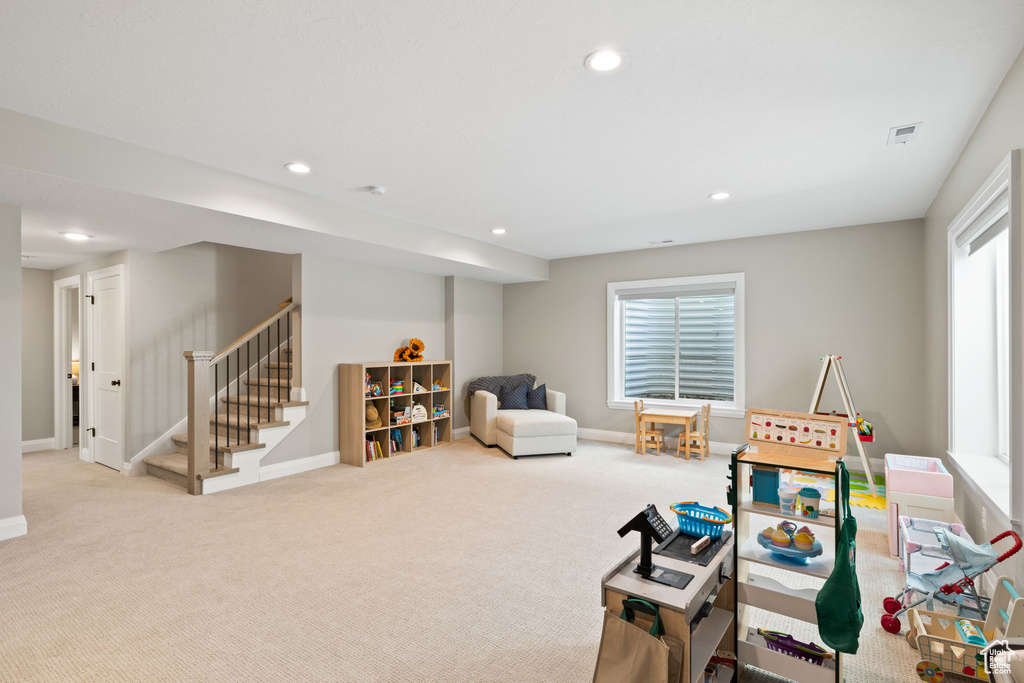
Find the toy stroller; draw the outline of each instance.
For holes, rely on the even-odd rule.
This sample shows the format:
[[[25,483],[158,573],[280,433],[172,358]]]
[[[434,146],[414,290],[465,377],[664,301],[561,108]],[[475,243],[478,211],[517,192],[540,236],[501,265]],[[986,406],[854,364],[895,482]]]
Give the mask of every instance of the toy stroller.
[[[931,571],[919,573],[908,571],[906,588],[896,597],[884,599],[883,606],[885,613],[881,618],[881,625],[889,633],[898,634],[902,628],[899,619],[909,609],[926,602],[928,611],[933,609],[933,600],[955,607],[959,616],[985,620],[989,600],[978,595],[975,585],[975,579],[1018,552],[1024,545],[1018,535],[1012,531],[1004,531],[987,543],[979,545],[957,535],[948,528],[940,528],[935,531],[939,541],[952,560]],[[997,555],[992,545],[1003,539],[1013,537],[1014,546],[1001,555]]]

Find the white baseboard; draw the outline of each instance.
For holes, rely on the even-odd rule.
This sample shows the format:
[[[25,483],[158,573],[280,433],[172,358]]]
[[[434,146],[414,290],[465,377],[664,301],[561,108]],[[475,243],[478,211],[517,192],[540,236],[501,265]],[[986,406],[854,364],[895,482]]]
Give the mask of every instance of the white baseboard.
[[[80,446],[80,459],[86,462],[93,463],[94,459],[89,449],[84,447],[85,446]]]
[[[340,451],[334,451],[307,457],[259,467],[259,481],[263,481],[296,474],[321,468],[340,464]]]
[[[0,541],[22,536],[27,534],[27,521],[23,514],[18,516],[0,519]]]
[[[452,439],[455,440],[462,438],[470,434],[470,427],[466,426],[461,428],[453,429],[452,434]]]
[[[584,428],[579,428],[577,434],[580,439],[590,440],[627,445],[632,445],[636,442],[634,433]],[[709,449],[711,453],[729,455],[740,445],[725,442],[709,441]],[[676,451],[679,438],[668,437],[666,441],[666,450]]]
[[[53,450],[55,441],[55,437],[51,437],[47,438],[34,440],[22,441],[22,453],[25,453],[48,450]]]
[[[138,476],[146,474],[143,462],[143,458],[153,455],[174,452],[174,445],[171,439],[173,435],[187,432],[187,417],[182,419],[176,424],[137,454],[132,457],[121,471],[128,476]]]

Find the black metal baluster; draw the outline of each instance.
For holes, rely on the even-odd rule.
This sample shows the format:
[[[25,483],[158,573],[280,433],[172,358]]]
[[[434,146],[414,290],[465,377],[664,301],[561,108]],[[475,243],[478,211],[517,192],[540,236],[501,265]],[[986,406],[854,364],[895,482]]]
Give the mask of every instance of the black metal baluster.
[[[215,457],[215,469],[218,468],[217,464],[219,461],[219,426],[216,422],[216,418],[219,407],[218,397],[219,391],[219,378],[218,365],[214,364],[215,388],[215,401],[214,406],[215,430],[214,435]]]
[[[241,438],[240,407],[240,390],[241,380],[240,357],[240,349],[236,349],[236,425],[237,433],[236,438],[239,445],[242,443]]]
[[[277,344],[277,349],[278,353],[277,360],[280,364],[283,353],[282,353],[280,339],[280,318],[278,318],[275,323],[276,324]],[[280,402],[280,392],[278,384],[277,397],[278,402]],[[269,393],[269,378],[268,380],[268,395]]]
[[[291,321],[292,315],[290,311],[287,315],[287,338],[286,340],[289,344],[290,351],[287,369],[287,374],[288,396],[286,400],[291,400],[290,395],[290,391],[292,387],[292,362],[294,355],[294,351],[292,338]]]
[[[257,355],[258,363],[262,363],[261,346],[261,338],[262,330],[256,334],[257,350]],[[257,408],[259,414],[262,410],[262,403],[258,393],[257,394]]]
[[[251,340],[246,341],[246,358],[247,362],[246,369],[246,376],[247,382],[251,374],[251,363],[250,352]],[[247,423],[251,423],[251,405],[247,398],[246,405]]]

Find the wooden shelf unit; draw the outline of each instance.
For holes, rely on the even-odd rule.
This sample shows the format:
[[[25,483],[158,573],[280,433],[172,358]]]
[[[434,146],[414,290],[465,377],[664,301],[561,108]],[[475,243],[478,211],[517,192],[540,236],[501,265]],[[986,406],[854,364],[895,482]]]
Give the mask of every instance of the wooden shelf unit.
[[[445,360],[425,361],[417,362],[352,363],[339,365],[339,441],[340,459],[342,463],[361,467],[403,455],[420,452],[436,446],[446,445],[452,443],[452,372],[451,361]],[[393,418],[392,406],[396,411],[419,404],[427,410],[427,419],[398,425]],[[382,421],[381,428],[366,429],[365,416],[366,407],[371,404],[376,407]],[[366,374],[373,383],[380,381],[384,394],[376,397],[366,396]],[[403,382],[403,392],[389,395],[391,381],[397,379]],[[434,417],[434,404],[444,405],[447,415]],[[374,442],[375,459],[368,461],[367,441]],[[418,382],[427,391],[413,392],[413,382]],[[431,388],[436,380],[443,389],[435,390]],[[418,445],[414,446],[414,439],[418,439]]]
[[[769,516],[776,520],[788,518],[776,506],[774,511],[753,503],[750,481],[753,466],[781,469],[792,469],[831,475],[835,484],[837,461],[828,459],[812,459],[779,454],[753,452],[749,449],[734,452],[732,456],[730,501],[732,505],[736,537],[734,546],[735,572],[735,605],[736,609],[735,650],[740,671],[749,664],[801,683],[841,683],[843,679],[843,658],[841,653],[832,651],[833,658],[821,667],[768,649],[754,627],[771,625],[752,623],[748,611],[756,608],[817,625],[815,601],[818,591],[814,588],[791,588],[775,578],[757,574],[757,567],[769,567],[824,580],[831,574],[840,527],[839,515],[813,520],[803,517],[788,517],[798,525],[809,524],[827,528],[824,554],[801,566],[776,560],[754,540],[760,529],[751,524],[751,516]],[[819,636],[813,642],[823,645]]]

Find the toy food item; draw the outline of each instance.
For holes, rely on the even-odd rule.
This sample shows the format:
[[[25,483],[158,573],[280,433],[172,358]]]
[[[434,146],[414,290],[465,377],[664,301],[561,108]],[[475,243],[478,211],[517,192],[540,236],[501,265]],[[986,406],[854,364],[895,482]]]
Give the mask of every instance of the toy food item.
[[[796,442],[796,438],[795,437],[791,437],[790,440],[791,443],[795,443]]]
[[[795,425],[789,425],[788,429],[793,431],[797,431],[798,429],[799,428]]]
[[[800,550],[808,551],[813,549],[814,541],[814,537],[803,532],[798,532],[794,537],[794,544],[797,549]]]
[[[820,447],[822,444],[823,443],[819,440],[816,440],[815,444]]]
[[[778,441],[782,441],[783,439],[784,438],[780,435],[776,437]]]
[[[761,533],[762,536],[766,538],[771,539],[776,530],[770,527],[766,527]]]
[[[805,426],[803,429],[804,432],[809,432],[810,430],[810,428]]]
[[[789,547],[791,544],[790,536],[784,531],[779,528],[772,533],[772,545],[780,547]]]
[[[834,436],[837,434],[836,429],[831,429],[830,432],[831,435]]]

